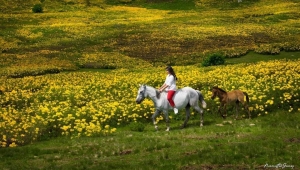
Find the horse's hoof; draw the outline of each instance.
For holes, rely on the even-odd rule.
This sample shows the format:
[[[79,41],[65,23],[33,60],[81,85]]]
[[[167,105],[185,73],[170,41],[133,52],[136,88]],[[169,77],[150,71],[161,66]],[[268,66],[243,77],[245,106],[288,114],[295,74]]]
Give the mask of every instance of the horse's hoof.
[[[171,130],[169,129],[168,127],[166,130],[167,132]]]

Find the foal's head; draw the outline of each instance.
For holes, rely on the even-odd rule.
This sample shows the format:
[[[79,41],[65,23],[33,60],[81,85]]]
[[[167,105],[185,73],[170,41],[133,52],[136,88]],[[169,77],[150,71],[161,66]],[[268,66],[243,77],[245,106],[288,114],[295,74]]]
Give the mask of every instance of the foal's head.
[[[220,97],[222,93],[226,93],[227,92],[222,89],[218,88],[218,86],[215,86],[211,88],[211,90],[212,94],[211,99],[215,99],[217,96]]]

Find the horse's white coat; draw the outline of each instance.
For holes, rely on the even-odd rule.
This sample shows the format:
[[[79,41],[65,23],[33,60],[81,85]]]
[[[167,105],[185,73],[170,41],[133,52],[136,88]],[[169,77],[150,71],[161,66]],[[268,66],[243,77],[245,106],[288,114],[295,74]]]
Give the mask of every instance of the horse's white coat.
[[[206,104],[200,91],[194,89],[190,87],[185,87],[177,90],[173,97],[173,100],[175,104],[175,107],[178,109],[186,108],[186,119],[183,126],[185,126],[189,118],[190,114],[189,108],[192,107],[201,114],[201,126],[203,126],[203,116],[202,118],[203,110],[198,106],[199,99],[201,100],[203,108],[205,108]],[[167,131],[169,130],[168,121],[168,110],[174,109],[173,108],[169,103],[167,99],[167,93],[165,92],[161,93],[159,97],[158,94],[158,90],[150,86],[144,85],[140,85],[137,96],[136,101],[139,105],[145,98],[149,97],[154,103],[156,111],[155,112],[152,117],[154,125],[156,116],[161,112],[164,112],[166,121],[167,121]],[[157,129],[157,125],[155,125],[156,130]]]

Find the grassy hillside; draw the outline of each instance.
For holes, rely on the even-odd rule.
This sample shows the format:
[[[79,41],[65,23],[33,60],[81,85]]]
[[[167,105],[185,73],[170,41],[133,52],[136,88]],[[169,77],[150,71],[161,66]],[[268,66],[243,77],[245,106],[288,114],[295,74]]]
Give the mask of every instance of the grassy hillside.
[[[298,0],[278,1],[263,0],[238,2],[232,1],[200,0],[196,1],[186,0],[162,1],[145,1],[139,0],[126,2],[122,1],[104,1],[90,0],[87,7],[87,1],[66,0],[62,1],[43,1],[44,13],[33,13],[30,8],[41,1],[19,1],[15,0],[9,1],[2,0],[0,4],[1,11],[0,16],[0,37],[1,49],[0,58],[2,71],[8,67],[13,68],[23,67],[18,72],[30,72],[30,68],[42,67],[46,66],[45,70],[73,70],[79,67],[104,68],[131,68],[140,63],[139,65],[164,65],[168,64],[177,65],[195,64],[201,62],[205,55],[216,52],[220,52],[227,57],[237,57],[245,54],[249,51],[265,54],[277,54],[281,51],[298,51],[300,47],[299,12],[300,4]],[[5,75],[12,70],[5,70]],[[132,64],[115,64],[119,62]]]
[[[113,0],[109,1],[99,0],[27,0],[0,0],[0,161],[0,169],[169,169],[263,169],[267,167],[284,165],[294,169],[300,169],[299,106],[300,34],[300,0],[244,0],[240,3],[235,0]],[[138,85],[144,83],[157,88],[163,83],[165,75],[164,67],[167,63],[174,65],[178,78],[178,87],[190,86],[199,90],[203,93],[208,106],[205,110],[204,126],[199,128],[199,116],[193,113],[186,129],[179,128],[185,117],[183,109],[177,116],[170,112],[171,131],[166,133],[162,115],[155,120],[159,127],[159,132],[154,131],[151,119],[154,110],[153,103],[147,99],[139,106],[135,102]],[[249,94],[252,119],[246,119],[245,110],[240,110],[239,120],[234,120],[234,109],[229,105],[227,119],[223,120],[217,112],[220,101],[211,100],[210,87],[217,85],[227,90],[241,89]],[[227,57],[227,66],[218,66],[199,68],[198,64],[206,55],[217,52]],[[44,13],[33,13],[31,9],[36,3],[42,3]],[[76,71],[80,68],[120,68],[115,70],[100,70],[84,69]],[[263,62],[257,61],[283,58],[295,59]],[[136,127],[143,128],[142,132],[136,132]],[[262,59],[260,54],[269,54]],[[296,51],[291,54],[285,51]],[[235,58],[246,54],[246,57]]]

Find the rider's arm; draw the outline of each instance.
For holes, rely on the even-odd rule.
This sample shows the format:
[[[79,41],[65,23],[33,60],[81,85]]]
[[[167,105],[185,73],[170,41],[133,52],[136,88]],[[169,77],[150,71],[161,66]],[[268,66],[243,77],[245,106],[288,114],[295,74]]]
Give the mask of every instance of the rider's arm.
[[[159,90],[159,92],[165,91],[164,90],[168,87],[170,86],[166,84],[163,84],[161,88]]]

